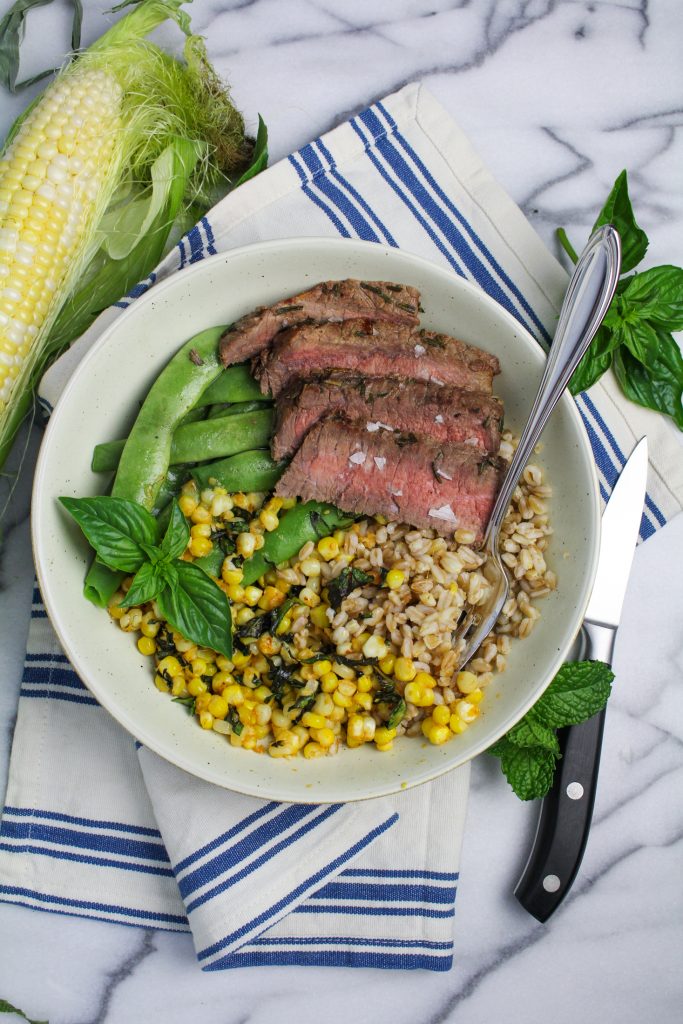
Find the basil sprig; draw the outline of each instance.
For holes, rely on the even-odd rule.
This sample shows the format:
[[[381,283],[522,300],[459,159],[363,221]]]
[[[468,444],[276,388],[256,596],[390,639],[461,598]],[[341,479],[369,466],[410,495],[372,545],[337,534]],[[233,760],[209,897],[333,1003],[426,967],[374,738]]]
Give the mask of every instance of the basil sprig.
[[[120,606],[129,607],[156,600],[163,616],[173,629],[200,646],[210,648],[230,658],[232,654],[232,638],[230,605],[225,594],[211,577],[195,564],[181,560],[190,538],[190,530],[176,500],[164,535],[160,537],[158,523],[148,511],[135,502],[107,496],[91,498],[60,498],[61,503],[78,523],[100,561],[112,569],[135,574],[131,586]]]
[[[575,394],[590,388],[611,366],[626,397],[642,406],[667,415],[683,430],[683,356],[671,332],[683,329],[683,268],[665,265],[622,277],[618,284],[615,296],[601,327],[572,377],[569,389]],[[620,234],[622,246],[622,272],[628,274],[644,257],[648,247],[648,237],[637,224],[628,193],[627,172],[622,170],[592,230],[606,223],[612,223]],[[557,229],[558,240],[575,263],[577,256],[563,229]]]

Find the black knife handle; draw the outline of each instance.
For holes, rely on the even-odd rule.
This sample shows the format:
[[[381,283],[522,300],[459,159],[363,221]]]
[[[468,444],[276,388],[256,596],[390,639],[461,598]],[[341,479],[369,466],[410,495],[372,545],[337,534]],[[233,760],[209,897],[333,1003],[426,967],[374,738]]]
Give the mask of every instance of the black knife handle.
[[[552,788],[542,800],[537,830],[530,855],[522,876],[515,890],[515,896],[524,908],[539,921],[545,922],[559,905],[570,889],[579,869],[588,839],[596,791],[605,715],[605,709],[586,721],[559,731],[562,758],[559,763]],[[583,623],[581,657],[611,662],[615,629],[591,623]]]

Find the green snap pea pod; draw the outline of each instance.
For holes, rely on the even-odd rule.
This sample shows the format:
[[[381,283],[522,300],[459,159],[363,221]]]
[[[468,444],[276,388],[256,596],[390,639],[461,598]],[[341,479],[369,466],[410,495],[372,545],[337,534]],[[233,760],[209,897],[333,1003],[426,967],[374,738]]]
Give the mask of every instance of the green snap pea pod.
[[[267,450],[260,449],[242,452],[225,459],[214,462],[204,463],[193,468],[191,474],[200,489],[217,485],[225,488],[229,493],[239,491],[270,491],[284,471],[286,465],[284,461],[277,463],[272,460]]]
[[[219,326],[204,331],[190,339],[169,361],[148,392],[121,454],[112,490],[113,496],[138,502],[150,511],[154,508],[157,494],[167,474],[173,433],[179,421],[194,407],[204,391],[223,371],[218,358],[218,341],[224,329]],[[95,560],[88,571],[84,584],[84,595],[95,604],[107,607],[125,574],[112,570]]]
[[[218,404],[240,402],[252,400],[263,400],[269,396],[261,394],[259,385],[253,377],[249,364],[243,363],[226,368],[204,392],[196,404],[203,406]]]
[[[244,412],[230,416],[184,424],[178,427],[171,442],[169,458],[172,465],[189,462],[200,462],[224,457],[269,443],[274,417],[272,407],[257,409],[250,413]],[[97,445],[94,451],[91,466],[94,472],[111,472],[119,463],[126,441],[118,440]]]
[[[196,406],[188,412],[182,419],[179,425],[183,425],[192,422],[205,419],[207,415],[207,411],[208,407],[202,407]]]
[[[236,403],[229,405],[221,404],[210,407],[208,411],[207,419],[213,419],[245,412],[255,411],[266,408],[272,408],[272,402],[261,400],[259,401],[248,401]]]
[[[278,565],[290,559],[309,541],[315,542],[321,537],[331,535],[336,529],[348,527],[353,521],[353,517],[329,504],[311,501],[295,506],[284,513],[276,530],[266,534],[264,546],[243,563],[243,587],[251,584],[274,565]]]
[[[274,412],[271,408],[194,423],[179,428],[174,435],[170,455],[170,463],[191,463],[223,458],[244,451],[267,445],[270,439],[274,418]]]

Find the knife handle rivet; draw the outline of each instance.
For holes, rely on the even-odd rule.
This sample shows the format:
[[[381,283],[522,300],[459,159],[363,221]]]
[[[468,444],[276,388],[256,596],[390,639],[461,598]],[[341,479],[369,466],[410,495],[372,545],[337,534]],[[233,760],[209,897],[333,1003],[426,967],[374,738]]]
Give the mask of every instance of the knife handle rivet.
[[[550,874],[544,877],[542,884],[544,890],[550,893],[556,892],[560,887],[561,883],[559,877],[553,874]]]
[[[584,787],[578,782],[570,782],[566,788],[566,793],[569,798],[573,800],[580,800],[584,794]]]

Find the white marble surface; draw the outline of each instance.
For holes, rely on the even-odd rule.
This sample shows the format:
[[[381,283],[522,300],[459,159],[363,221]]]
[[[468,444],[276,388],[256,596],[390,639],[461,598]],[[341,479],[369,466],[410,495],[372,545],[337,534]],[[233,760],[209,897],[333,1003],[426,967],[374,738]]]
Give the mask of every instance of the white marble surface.
[[[617,683],[608,716],[593,829],[579,878],[564,905],[545,927],[526,916],[512,896],[534,828],[536,808],[516,801],[490,758],[475,762],[457,908],[456,965],[447,975],[332,969],[248,969],[207,976],[199,972],[188,937],[79,920],[0,904],[0,995],[50,1024],[197,1020],[211,1024],[370,1021],[535,1024],[572,1021],[668,1024],[679,1018],[682,1001],[682,784],[683,516],[638,549],[616,652]],[[553,227],[564,222],[580,244],[618,171],[628,166],[638,214],[651,239],[650,263],[683,263],[680,118],[683,82],[680,65],[683,19],[679,0],[334,0],[195,0],[192,17],[252,126],[259,111],[269,124],[275,160],[406,81],[422,79],[469,135],[486,162],[551,246]],[[0,794],[4,787],[28,621],[31,575],[27,512],[35,437],[10,513],[0,573],[0,640],[3,670],[0,692]],[[68,3],[61,0],[32,14],[23,70],[28,75],[59,59],[68,39]],[[100,34],[106,2],[87,3],[85,40]],[[1,95],[0,136],[28,100]]]

